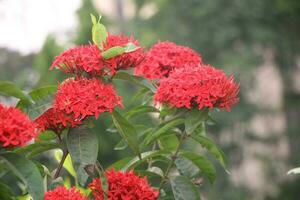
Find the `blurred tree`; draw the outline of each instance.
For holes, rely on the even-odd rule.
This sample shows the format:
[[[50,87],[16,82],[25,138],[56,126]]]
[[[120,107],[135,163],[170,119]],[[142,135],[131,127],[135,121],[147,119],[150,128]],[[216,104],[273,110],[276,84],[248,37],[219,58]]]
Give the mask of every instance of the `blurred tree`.
[[[62,73],[52,72],[54,73],[49,73],[49,67],[50,67],[55,56],[56,56],[61,53],[62,49],[63,50],[62,46],[58,45],[54,36],[53,35],[49,35],[46,39],[40,51],[34,58],[33,63],[33,67],[39,72],[40,76],[38,84],[41,85],[45,85],[56,84],[57,80],[62,80],[63,76],[63,74]]]

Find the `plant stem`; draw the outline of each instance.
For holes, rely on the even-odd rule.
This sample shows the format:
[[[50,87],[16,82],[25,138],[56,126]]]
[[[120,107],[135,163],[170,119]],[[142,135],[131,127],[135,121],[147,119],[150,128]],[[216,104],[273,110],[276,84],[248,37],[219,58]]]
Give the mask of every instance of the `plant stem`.
[[[54,179],[58,178],[59,175],[65,161],[68,154],[69,153],[67,149],[63,151],[62,159],[61,160],[58,166],[55,174],[53,178]]]
[[[181,136],[180,139],[179,144],[177,146],[175,153],[172,155],[171,160],[171,161],[168,166],[162,178],[162,180],[159,186],[158,192],[159,191],[162,189],[162,188],[164,184],[168,177],[169,173],[171,169],[174,164],[174,163],[177,158],[180,148],[185,140],[187,136],[185,132],[186,131],[184,131]]]

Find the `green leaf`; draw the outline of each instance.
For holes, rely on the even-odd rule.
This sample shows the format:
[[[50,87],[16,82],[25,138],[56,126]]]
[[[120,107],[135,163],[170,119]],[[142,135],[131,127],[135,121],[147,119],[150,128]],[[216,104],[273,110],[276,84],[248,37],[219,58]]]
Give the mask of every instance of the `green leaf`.
[[[97,22],[97,21],[96,17],[92,14],[90,14],[91,18],[91,20],[94,26]]]
[[[179,143],[177,136],[173,134],[170,134],[160,137],[158,143],[161,149],[167,149],[165,150],[175,151]]]
[[[128,146],[125,140],[124,139],[120,139],[122,140],[114,147],[114,150],[123,150],[127,148]]]
[[[111,48],[102,52],[101,54],[104,59],[109,59],[123,54],[125,51],[124,47],[120,46],[115,46]]]
[[[13,195],[14,197],[12,190],[7,185],[0,181],[0,199],[3,200],[14,200]]]
[[[95,164],[97,160],[98,150],[98,139],[95,133],[91,131],[87,128],[83,126],[72,128],[71,128],[67,136],[67,141],[66,139],[67,147],[71,156],[71,158],[74,168],[77,173],[78,180],[81,185],[85,184],[88,178],[88,173],[84,170],[85,166],[92,164]]]
[[[140,47],[135,45],[134,43],[130,42],[124,47],[125,53],[135,52],[133,51],[135,51],[139,49],[140,49]]]
[[[170,181],[171,183],[173,193],[174,197],[175,200],[200,200],[200,194],[197,188],[187,177],[181,176],[177,176],[175,177],[171,177]]]
[[[134,127],[120,114],[115,110],[114,110],[112,114],[112,116],[113,122],[119,133],[126,142],[130,148],[136,155],[140,155],[139,144],[137,136],[137,133]]]
[[[171,120],[163,124],[163,126],[156,130],[152,133],[148,134],[148,135],[143,142],[143,147],[145,147],[147,146],[164,134],[168,131],[179,125],[184,123],[184,119],[178,118]]]
[[[164,174],[161,168],[154,166],[149,168],[148,167],[147,171],[151,172],[161,177],[163,177],[163,173]]]
[[[175,164],[180,173],[181,174],[188,177],[193,178],[197,176],[200,172],[200,171],[197,166],[196,166],[189,160],[183,157],[179,157],[175,160]]]
[[[120,170],[128,163],[134,158],[132,157],[126,157],[114,163],[107,168],[107,169],[111,169]]]
[[[98,21],[97,21],[95,16],[91,15],[91,19],[93,24],[92,31],[92,37],[93,43],[97,45],[101,51],[102,49],[103,51],[103,43],[105,43],[108,36],[108,33],[105,26],[102,24],[100,22],[101,17],[100,16]]]
[[[226,167],[226,157],[223,151],[215,145],[213,141],[206,137],[202,135],[192,135],[192,137],[190,137],[199,143],[211,153],[220,163],[225,169]]]
[[[22,110],[28,114],[30,118],[34,120],[35,119],[37,118],[50,108],[52,107],[53,98],[54,98],[53,94],[56,92],[57,88],[57,86],[45,86],[47,87],[42,87],[34,90],[29,93],[29,95],[34,101],[34,103],[29,105],[30,106],[26,106],[26,103],[22,100],[19,101],[17,105],[17,107],[21,108]]]
[[[134,107],[134,108],[125,113],[124,117],[129,120],[129,119],[138,115],[148,113],[155,112],[159,112],[159,110],[152,106],[141,105],[141,106]]]
[[[151,151],[145,152],[141,154],[141,159],[138,157],[137,156],[132,159],[127,163],[126,164],[122,169],[123,171],[127,171],[127,170],[135,168],[138,165],[146,161],[150,158],[159,157],[165,157],[165,155],[167,155],[171,152],[164,150],[154,150],[156,151]]]
[[[14,83],[5,81],[0,81],[0,95],[12,96],[17,98],[23,101],[25,102],[23,103],[29,104],[33,103],[33,102],[30,96],[26,94],[17,86]]]
[[[50,131],[46,130],[48,131],[43,131],[43,132],[39,134],[37,138],[39,139],[37,140],[46,141],[47,141],[55,139],[57,136],[53,131]]]
[[[26,156],[26,157],[30,158],[35,156],[46,151],[58,148],[60,148],[60,145],[58,143],[51,141],[39,141],[41,142],[36,142],[32,144],[19,148],[15,149],[14,152],[19,153],[25,154]]]
[[[44,191],[43,186],[43,180],[41,175],[38,169],[35,164],[28,159],[18,154],[14,153],[6,153],[0,155],[0,159],[3,159],[4,161],[12,172],[27,186],[27,189],[32,198],[38,200],[43,198]]]
[[[126,80],[131,82],[142,87],[147,88],[153,92],[154,93],[156,93],[156,89],[153,84],[146,79],[144,78],[132,75],[129,74],[124,72],[119,72],[112,78],[122,80]]]
[[[200,155],[196,153],[190,152],[184,151],[186,152],[180,152],[179,156],[183,157],[189,160],[198,167],[205,176],[207,176],[210,182],[213,183],[215,179],[216,175],[216,171],[214,167],[208,159],[203,156]]]
[[[185,121],[185,130],[187,135],[191,135],[195,130],[198,127],[204,122],[207,117],[208,113],[208,110],[206,109],[204,109],[200,111],[196,108],[187,113]]]

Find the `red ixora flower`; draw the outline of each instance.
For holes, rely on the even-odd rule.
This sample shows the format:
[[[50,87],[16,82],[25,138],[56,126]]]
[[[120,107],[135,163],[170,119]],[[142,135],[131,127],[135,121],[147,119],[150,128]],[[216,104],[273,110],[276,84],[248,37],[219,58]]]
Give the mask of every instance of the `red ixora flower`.
[[[171,42],[159,42],[153,46],[148,53],[146,53],[144,61],[139,65],[135,68],[135,74],[142,76],[149,79],[160,79],[164,77],[168,77],[171,72],[175,69],[179,68],[183,68],[187,66],[200,66],[202,59],[200,55],[196,52],[190,48],[183,46],[181,46]]]
[[[97,118],[101,113],[106,112],[112,112],[115,107],[118,106],[122,107],[121,98],[122,97],[118,96],[115,90],[111,84],[104,84],[96,79],[90,79],[82,78],[77,80],[71,79],[66,79],[63,83],[59,85],[58,90],[56,94],[53,107],[57,110],[65,113],[68,115],[72,115],[75,119],[80,121],[89,116],[94,116]]]
[[[51,69],[55,69],[53,68],[57,67],[66,73],[72,73],[81,75],[84,71],[85,72],[95,75],[102,75],[106,64],[105,63],[102,58],[100,49],[95,45],[87,45],[85,46],[80,46],[69,49],[64,52],[55,58],[50,68]]]
[[[49,130],[53,131],[57,134],[59,134],[64,130],[68,128],[77,126],[78,125],[82,124],[82,121],[74,119],[75,118],[71,115],[69,115],[65,114],[65,113],[53,108],[50,108],[35,120],[36,124],[37,124],[41,131]]]
[[[226,77],[225,73],[221,70],[216,69],[208,65],[200,67],[189,67],[176,70],[167,78],[161,80],[160,85],[154,97],[155,103],[166,103],[170,105],[175,107],[180,108],[184,107],[189,109],[197,106],[199,110],[206,107],[209,108],[218,108],[225,109],[230,112],[230,107],[238,102],[237,95],[239,91],[239,85],[235,83],[232,76],[228,78]]]
[[[134,51],[117,56],[107,60],[103,58],[101,54],[103,52],[95,45],[86,45],[72,48],[67,50],[55,58],[50,68],[53,69],[57,67],[66,73],[72,73],[77,75],[81,75],[85,72],[91,75],[111,75],[115,74],[117,70],[122,69],[127,69],[130,67],[134,67],[141,62],[143,58],[142,49],[140,48]],[[130,42],[138,46],[138,42],[132,37],[128,37],[123,35],[109,35],[104,46],[104,51],[112,47],[117,46],[125,46]]]
[[[146,178],[141,178],[135,175],[133,171],[125,172],[111,170],[106,172],[106,176],[108,184],[108,191],[106,191],[107,199],[110,200],[157,200],[159,193],[149,185]],[[104,200],[104,192],[101,186],[101,181],[99,178],[95,178],[89,185],[89,187],[92,191],[93,197],[94,195],[95,200]]]
[[[88,198],[80,193],[80,191],[75,188],[68,189],[63,186],[60,186],[55,189],[56,190],[46,192],[44,196],[44,200],[88,200]]]
[[[131,52],[125,53],[124,53],[111,59],[107,60],[107,62],[110,62],[110,70],[113,75],[116,71],[122,69],[127,69],[131,67],[135,67],[140,63],[141,63],[144,58],[144,56],[142,52],[144,50],[141,48],[139,48]],[[104,45],[104,50],[106,50],[115,46],[121,46],[123,47],[130,43],[134,44],[135,46],[139,46],[139,42],[132,37],[128,37],[122,34],[118,35],[110,35],[108,36],[105,44]]]
[[[2,147],[13,147],[22,146],[26,144],[27,142],[36,137],[39,133],[36,127],[36,124],[30,120],[28,116],[21,112],[19,109],[11,107],[7,107],[1,104],[0,105],[0,143]]]

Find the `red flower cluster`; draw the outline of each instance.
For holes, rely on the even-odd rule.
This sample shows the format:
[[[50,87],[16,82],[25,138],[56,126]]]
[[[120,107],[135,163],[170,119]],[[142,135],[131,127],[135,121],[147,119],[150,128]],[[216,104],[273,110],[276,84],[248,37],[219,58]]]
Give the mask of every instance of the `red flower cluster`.
[[[159,42],[153,46],[147,54],[146,53],[145,59],[142,63],[135,68],[135,74],[138,75],[143,76],[149,79],[160,79],[164,77],[168,77],[171,72],[175,69],[179,68],[183,68],[187,66],[199,66],[202,60],[200,55],[196,52],[188,47],[177,45],[171,42]]]
[[[60,68],[63,72],[68,73],[81,74],[85,72],[95,75],[100,75],[102,74],[105,67],[105,63],[102,59],[101,52],[96,45],[86,45],[88,46],[83,46],[72,48],[64,52],[55,58],[55,59],[50,68],[51,69],[55,68],[56,66]]]
[[[137,176],[132,172],[120,172],[122,171],[117,172],[113,170],[106,172],[106,176],[109,188],[106,194],[108,195],[108,200],[154,200],[158,198],[159,192],[150,187],[148,183],[146,178],[141,178]],[[95,199],[98,200],[104,200],[104,192],[101,186],[100,178],[95,178],[89,186]]]
[[[143,48],[140,48],[136,50],[131,52],[125,53],[121,55],[115,57],[108,60],[106,61],[110,62],[110,69],[112,74],[115,74],[116,71],[120,69],[127,69],[131,67],[135,67],[136,66],[143,60],[144,56],[142,52]],[[125,46],[129,43],[133,43],[134,45],[139,46],[139,43],[132,37],[128,37],[124,35],[109,35],[107,38],[106,42],[104,45],[104,49],[106,50],[115,46],[120,46],[124,47]]]
[[[73,73],[79,75],[81,75],[84,71],[91,75],[111,75],[115,74],[117,70],[122,69],[127,69],[130,67],[134,67],[142,61],[143,57],[142,50],[141,48],[129,53],[124,53],[121,55],[105,60],[101,55],[102,51],[95,45],[86,45],[88,46],[83,46],[72,48],[64,52],[56,57],[50,68],[51,69],[55,68],[56,66],[66,73]],[[138,42],[134,40],[134,38],[121,35],[109,35],[104,46],[104,51],[112,47],[116,46],[120,46],[124,47],[130,42],[138,46]]]
[[[28,116],[23,113],[19,110],[15,108],[11,107],[7,107],[3,105],[0,104],[0,143],[2,147],[11,147],[22,146],[32,139],[36,137],[39,133],[36,127],[35,123],[32,122],[28,117]]]
[[[57,134],[60,134],[64,129],[77,126],[78,125],[82,124],[82,122],[73,118],[72,115],[68,115],[54,108],[51,108],[48,110],[35,120],[36,124],[37,124],[41,131],[49,130],[53,131]]]
[[[60,186],[55,189],[56,190],[46,192],[44,196],[44,200],[88,200],[88,198],[84,196],[80,193],[80,191],[75,188],[68,189],[62,186]]]
[[[87,116],[95,116],[97,119],[100,113],[107,112],[112,112],[115,107],[118,106],[122,107],[121,97],[117,95],[115,90],[112,85],[106,85],[102,83],[96,79],[88,79],[82,78],[77,80],[72,79],[68,79],[63,82],[58,88],[54,103],[54,108],[60,112],[62,112],[68,115],[72,115],[75,119],[79,121],[83,120]]]
[[[163,103],[167,103],[178,108],[185,107],[189,109],[197,106],[199,110],[205,107],[210,108],[216,107],[230,111],[230,106],[237,103],[238,101],[237,95],[239,91],[239,85],[234,82],[233,77],[227,78],[223,71],[214,68],[210,66],[206,65],[207,66],[195,67],[189,67],[176,70],[167,78],[161,80],[160,85],[157,92],[154,97],[155,102]]]

